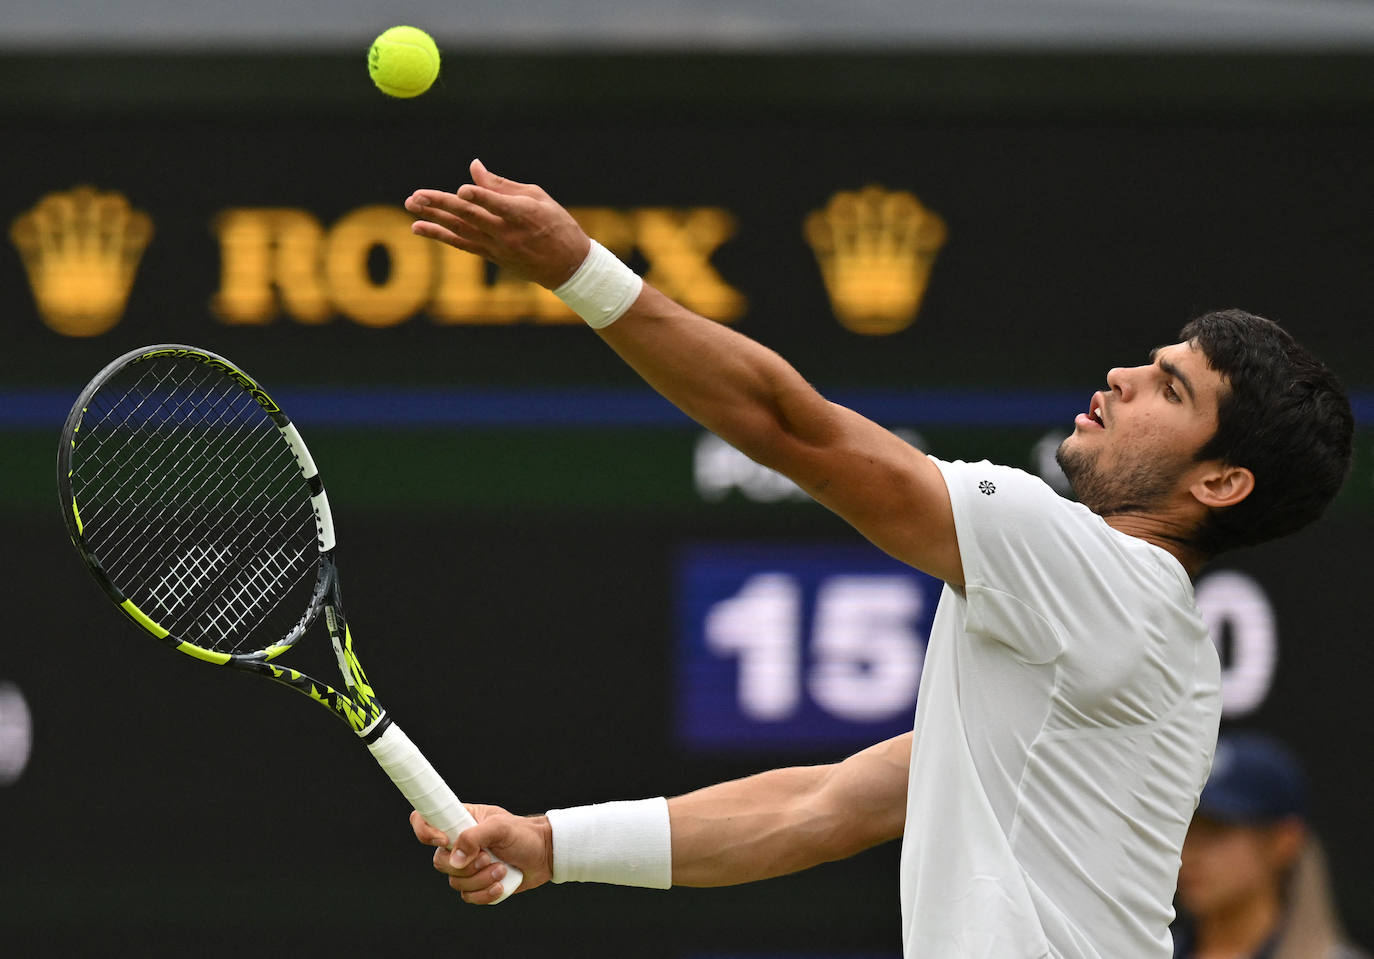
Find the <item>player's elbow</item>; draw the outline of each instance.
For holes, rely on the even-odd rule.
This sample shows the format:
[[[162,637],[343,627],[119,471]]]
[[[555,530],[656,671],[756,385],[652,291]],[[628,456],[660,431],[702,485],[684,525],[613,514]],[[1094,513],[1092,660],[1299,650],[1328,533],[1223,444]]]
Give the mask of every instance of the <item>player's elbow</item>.
[[[727,439],[749,458],[792,479],[814,496],[824,491],[845,437],[832,411],[835,407],[808,387],[804,388],[809,395],[797,396],[792,401],[760,409],[748,428]]]
[[[825,841],[828,859],[840,859],[901,836],[904,830],[907,804],[907,784],[912,734],[907,733],[872,746],[827,769],[816,788],[815,802],[831,825]]]
[[[849,858],[876,846],[900,837],[902,832],[901,826],[891,829],[892,818],[884,815],[872,815],[851,809],[848,814],[827,817],[825,831],[816,837],[815,847],[817,862],[835,862]]]
[[[848,858],[872,847],[901,837],[905,821],[905,790],[879,789],[869,794],[858,793],[843,772],[842,764],[834,769],[814,798],[817,823],[821,824],[815,837],[819,856],[824,861],[835,861]]]

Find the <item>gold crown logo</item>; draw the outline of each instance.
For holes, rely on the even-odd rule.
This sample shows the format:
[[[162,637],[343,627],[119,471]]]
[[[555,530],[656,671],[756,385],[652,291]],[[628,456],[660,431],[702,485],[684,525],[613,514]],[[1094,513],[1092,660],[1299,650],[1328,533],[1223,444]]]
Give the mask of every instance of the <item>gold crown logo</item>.
[[[824,209],[812,212],[805,221],[805,235],[818,260],[835,315],[844,327],[856,333],[875,335],[895,333],[909,326],[915,319],[930,276],[935,257],[946,239],[946,227],[941,217],[924,207],[913,194],[872,185],[855,192],[839,192],[832,196]]]
[[[10,235],[23,260],[38,308],[45,324],[63,335],[81,337],[99,335],[114,326],[123,314],[140,259],[153,233],[150,217],[134,209],[120,193],[99,193],[90,186],[79,186],[69,191],[45,195],[36,205],[13,222]]]

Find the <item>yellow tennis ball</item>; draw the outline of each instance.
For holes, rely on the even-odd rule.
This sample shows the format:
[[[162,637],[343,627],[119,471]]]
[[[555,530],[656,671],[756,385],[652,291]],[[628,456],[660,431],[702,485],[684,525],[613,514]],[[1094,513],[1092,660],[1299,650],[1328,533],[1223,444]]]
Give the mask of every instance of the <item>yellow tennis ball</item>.
[[[440,65],[440,55],[434,40],[424,31],[411,26],[395,26],[383,32],[372,44],[368,56],[368,71],[375,85],[383,92],[393,97],[406,98],[417,96],[428,90],[438,76]]]

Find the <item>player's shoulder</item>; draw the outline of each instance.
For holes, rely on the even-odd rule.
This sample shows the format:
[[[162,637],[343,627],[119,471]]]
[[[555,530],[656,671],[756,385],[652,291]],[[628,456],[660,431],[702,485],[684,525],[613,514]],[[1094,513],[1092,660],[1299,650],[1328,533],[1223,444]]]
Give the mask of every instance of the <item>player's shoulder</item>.
[[[1137,582],[1148,601],[1165,600],[1186,609],[1195,609],[1194,590],[1186,571],[1170,553],[1144,539],[1113,528],[1104,518],[1077,501],[1064,497],[1040,477],[1018,468],[983,461],[973,462],[935,460],[946,476],[957,529],[972,533],[982,547],[1030,550],[1037,564],[1064,574],[1064,582],[1081,586],[1088,581],[1080,574],[1085,569],[1118,571],[1111,590],[1120,591],[1126,582]]]
[[[1059,495],[1043,478],[1021,469],[985,460],[971,462],[930,457],[941,471],[952,499],[966,499],[992,507],[1013,502],[1036,504],[1048,508],[1063,508],[1072,513],[1083,508]]]
[[[935,461],[944,475],[956,527],[961,537],[961,549],[1014,547],[1019,543],[1038,552],[1047,548],[1065,556],[1083,554],[1086,549],[1112,553],[1114,533],[1104,520],[1086,507],[1057,493],[1044,479],[1022,469],[986,461]]]

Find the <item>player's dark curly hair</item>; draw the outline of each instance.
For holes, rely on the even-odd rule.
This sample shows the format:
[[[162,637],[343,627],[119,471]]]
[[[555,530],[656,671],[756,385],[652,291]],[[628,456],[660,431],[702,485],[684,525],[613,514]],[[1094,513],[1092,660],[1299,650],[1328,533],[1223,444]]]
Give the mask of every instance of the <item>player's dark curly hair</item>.
[[[1209,366],[1223,376],[1227,388],[1219,402],[1217,434],[1197,452],[1197,460],[1217,459],[1229,465],[1246,467],[1255,475],[1255,490],[1237,505],[1212,511],[1197,533],[1198,545],[1212,555],[1236,547],[1252,545],[1295,532],[1318,518],[1336,495],[1349,472],[1352,453],[1354,421],[1349,399],[1335,375],[1275,322],[1242,310],[1228,309],[1205,314],[1190,321],[1180,332],[1180,341],[1195,342],[1204,352]]]

